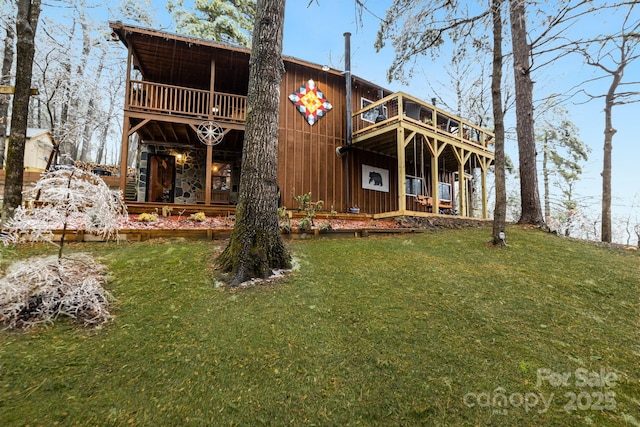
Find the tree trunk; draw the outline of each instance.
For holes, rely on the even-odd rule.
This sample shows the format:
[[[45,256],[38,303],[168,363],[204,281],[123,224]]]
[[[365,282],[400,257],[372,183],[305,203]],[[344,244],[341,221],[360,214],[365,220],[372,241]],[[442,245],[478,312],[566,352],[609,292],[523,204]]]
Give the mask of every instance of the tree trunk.
[[[495,188],[496,196],[494,212],[493,229],[493,241],[494,245],[505,246],[506,212],[507,204],[505,174],[504,127],[504,116],[502,104],[502,93],[501,86],[503,61],[502,46],[502,18],[501,9],[503,0],[492,0],[493,40],[493,65],[491,85],[495,140],[494,146],[495,152],[494,168],[495,170]]]
[[[550,200],[549,177],[550,173],[548,167],[549,156],[548,139],[548,134],[545,129],[543,144],[543,154],[542,171],[543,175],[544,197],[544,209],[545,221],[549,221],[551,215],[550,210]]]
[[[18,0],[17,4],[18,8],[16,19],[17,55],[15,90],[13,98],[11,128],[7,155],[4,198],[2,210],[2,223],[11,218],[15,210],[22,202],[23,171],[24,165],[24,151],[26,139],[33,61],[35,50],[34,40],[40,11],[40,0]]]
[[[11,85],[11,72],[14,56],[14,31],[11,27],[13,24],[12,19],[8,19],[6,31],[6,37],[4,41],[4,51],[2,67],[2,73],[0,77],[0,84],[5,85]],[[8,112],[9,108],[8,100],[8,96],[4,96],[5,99],[0,100],[0,169],[4,169],[5,158],[6,134],[8,119]]]
[[[537,173],[535,136],[534,129],[532,91],[533,93],[533,84],[530,74],[530,67],[531,47],[527,41],[525,2],[521,0],[510,0],[510,13],[514,66],[514,75],[516,104],[517,136],[518,141],[521,197],[521,215],[518,223],[525,224],[544,224],[539,195]]]
[[[612,143],[613,137],[616,132],[612,124],[612,110],[615,98],[615,92],[622,77],[622,73],[614,73],[614,78],[605,99],[605,128],[604,135],[603,158],[602,185],[601,242],[612,242],[611,194],[612,158]]]
[[[236,214],[236,223],[228,245],[217,261],[222,270],[230,273],[228,284],[234,287],[251,278],[265,278],[269,276],[273,268],[289,268],[291,263],[290,256],[282,240],[277,217],[277,168],[280,86],[284,69],[282,59],[282,46],[285,0],[259,0],[257,5],[251,57],[247,104],[248,110],[243,153],[239,197]]]

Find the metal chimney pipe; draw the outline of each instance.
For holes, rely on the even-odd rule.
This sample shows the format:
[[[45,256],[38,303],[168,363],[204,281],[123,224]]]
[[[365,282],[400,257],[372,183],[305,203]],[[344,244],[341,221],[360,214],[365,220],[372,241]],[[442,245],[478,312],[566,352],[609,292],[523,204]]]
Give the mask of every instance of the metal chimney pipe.
[[[345,42],[345,73],[346,95],[346,147],[347,149],[351,148],[352,142],[352,90],[351,67],[351,60],[350,56],[351,52],[350,45],[351,32],[344,32]],[[349,164],[351,161],[351,156],[346,156],[345,167],[345,174],[346,182],[345,193],[346,207],[347,209],[351,207],[350,191],[350,173]]]
[[[351,147],[352,141],[352,95],[351,62],[350,53],[351,55],[350,42],[351,32],[344,32],[345,42],[345,73],[346,95],[346,145]]]

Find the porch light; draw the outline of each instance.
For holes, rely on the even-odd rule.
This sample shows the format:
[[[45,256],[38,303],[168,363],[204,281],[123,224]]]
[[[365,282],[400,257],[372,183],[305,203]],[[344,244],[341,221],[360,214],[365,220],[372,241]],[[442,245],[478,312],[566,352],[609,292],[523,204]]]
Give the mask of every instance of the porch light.
[[[177,153],[175,157],[176,157],[176,162],[179,164],[183,164],[185,162],[185,158],[184,154],[180,153]]]

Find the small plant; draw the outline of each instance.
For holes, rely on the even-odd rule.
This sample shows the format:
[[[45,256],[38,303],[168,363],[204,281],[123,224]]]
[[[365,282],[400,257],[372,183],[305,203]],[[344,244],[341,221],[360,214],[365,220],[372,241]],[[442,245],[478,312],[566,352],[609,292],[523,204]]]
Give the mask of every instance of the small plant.
[[[287,234],[291,233],[292,228],[291,223],[292,212],[288,211],[286,207],[282,206],[283,207],[278,208],[278,215],[279,223],[281,231]]]
[[[204,212],[199,212],[191,214],[189,218],[194,221],[199,222],[203,222],[206,220],[206,216]]]
[[[324,203],[322,200],[314,202],[311,201],[311,192],[305,194],[297,196],[292,196],[294,200],[298,203],[298,211],[305,211],[306,214],[307,215],[300,220],[300,229],[307,229],[307,227],[303,227],[302,223],[303,224],[308,224],[308,230],[314,225],[314,219],[316,215],[316,211],[321,209]]]
[[[327,232],[332,230],[333,229],[330,221],[328,221],[321,223],[318,228],[320,232]]]
[[[155,213],[143,213],[138,216],[138,221],[143,222],[154,222],[158,220],[158,215]]]
[[[298,224],[301,231],[302,230],[311,230],[313,224],[311,219],[307,216],[305,216],[300,219]]]
[[[162,209],[162,215],[163,217],[167,217],[171,216],[172,208],[168,206],[163,206]]]

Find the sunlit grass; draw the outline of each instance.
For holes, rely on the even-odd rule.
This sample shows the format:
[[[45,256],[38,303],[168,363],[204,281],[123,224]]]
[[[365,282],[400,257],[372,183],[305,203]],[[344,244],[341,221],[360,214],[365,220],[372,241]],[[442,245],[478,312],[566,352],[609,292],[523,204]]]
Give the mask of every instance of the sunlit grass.
[[[290,246],[301,268],[277,284],[240,290],[214,288],[209,262],[219,247],[209,242],[165,241],[128,244],[83,244],[69,250],[89,250],[111,268],[110,290],[118,300],[114,321],[101,330],[80,330],[63,321],[53,327],[24,333],[0,332],[0,425],[244,425],[532,425],[632,425],[640,419],[639,411],[638,254],[571,241],[538,232],[514,228],[509,230],[509,248],[502,250],[487,247],[488,229],[458,230],[392,237],[294,242]],[[580,367],[591,373],[613,373],[618,380],[608,388],[581,386],[574,375]],[[572,373],[566,385],[537,384],[538,372]],[[4,250],[1,265],[43,248]],[[519,396],[549,398],[555,394],[549,405],[517,405]],[[615,393],[615,404],[604,410],[595,406],[599,393]],[[575,410],[568,406],[572,393],[582,398]],[[500,395],[513,396],[512,403],[499,406]]]

